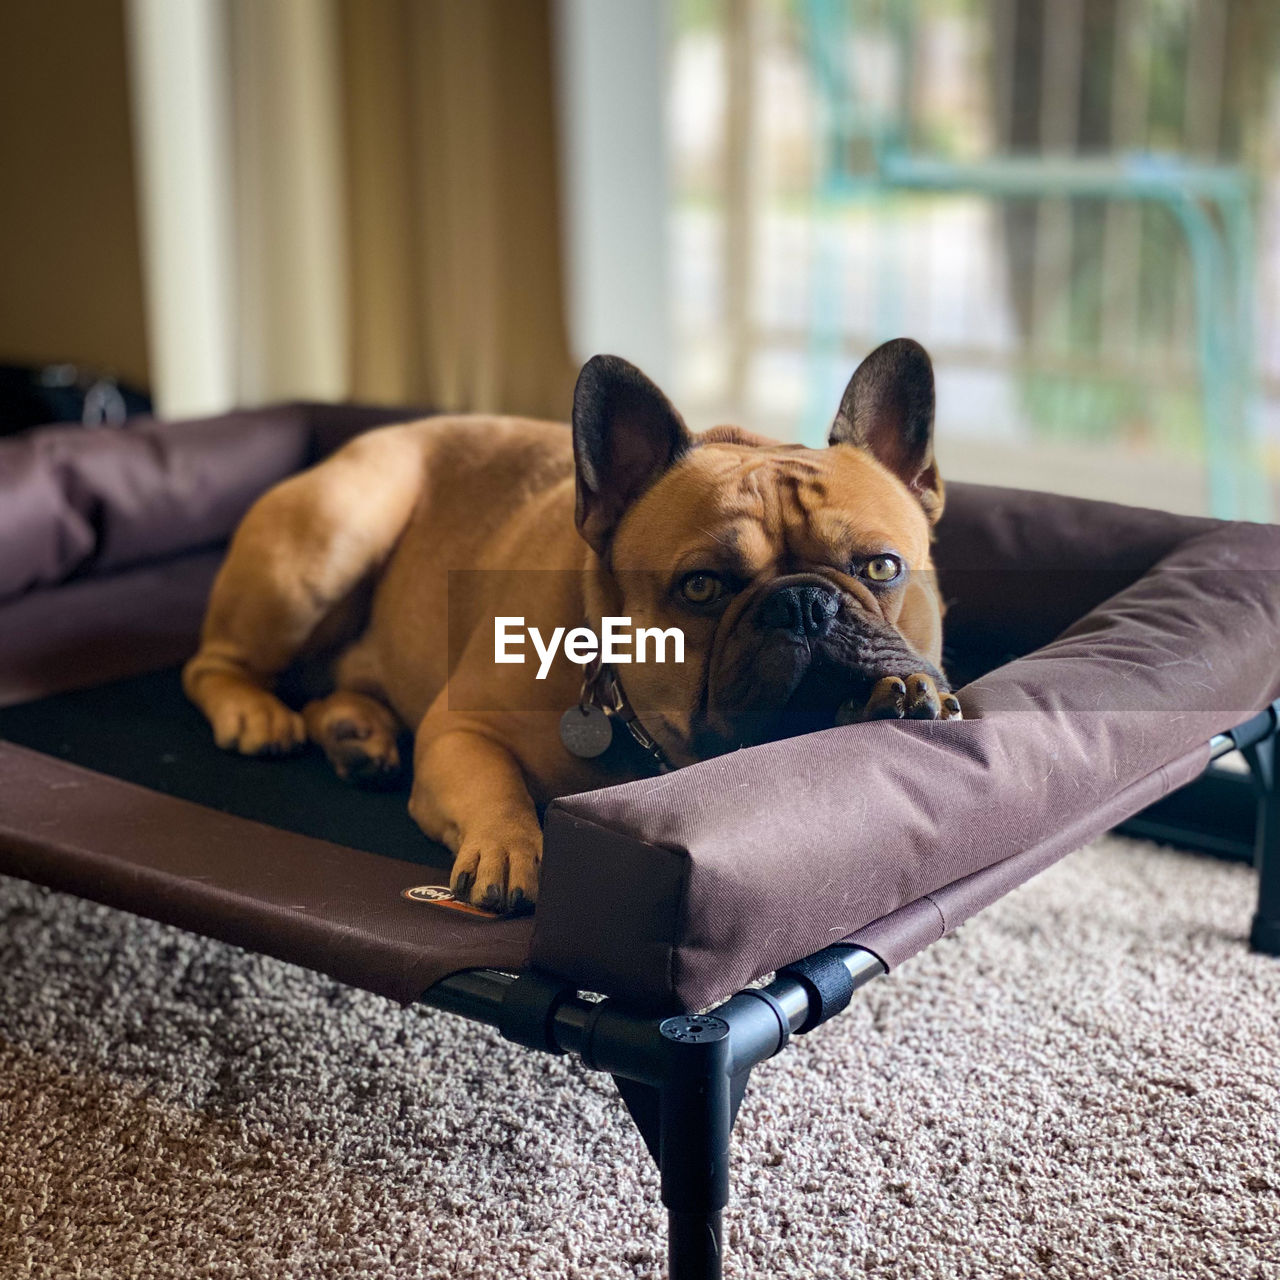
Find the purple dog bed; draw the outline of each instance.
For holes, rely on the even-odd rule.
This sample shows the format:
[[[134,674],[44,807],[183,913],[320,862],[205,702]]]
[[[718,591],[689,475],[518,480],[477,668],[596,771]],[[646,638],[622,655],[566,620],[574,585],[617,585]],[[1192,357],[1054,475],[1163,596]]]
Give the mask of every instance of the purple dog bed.
[[[1253,943],[1280,952],[1280,807],[1275,799],[1274,746],[1280,683],[1280,528],[1175,517],[1158,512],[980,486],[952,484],[935,551],[947,613],[948,669],[960,687],[965,721],[860,724],[748,749],[663,776],[561,799],[548,808],[541,899],[533,919],[491,921],[402,896],[405,889],[447,883],[448,856],[411,826],[403,796],[348,791],[315,759],[262,763],[224,756],[179,692],[175,668],[192,652],[219,548],[254,496],[362,429],[406,416],[403,411],[291,405],[191,423],[134,422],[120,432],[44,429],[0,444],[0,870],[308,966],[403,1002],[422,999],[501,1026],[508,1037],[536,1048],[573,1051],[615,1076],[660,1165],[672,1224],[672,1275],[716,1275],[729,1127],[750,1067],[846,1004],[855,985],[910,956],[1060,857],[1201,777],[1213,753],[1244,745],[1257,777],[1262,894]],[[740,989],[772,971],[784,971],[764,990]],[[1193,834],[1180,819],[1157,829]],[[579,989],[611,998],[584,1003]],[[686,1014],[728,1000],[711,1015]]]

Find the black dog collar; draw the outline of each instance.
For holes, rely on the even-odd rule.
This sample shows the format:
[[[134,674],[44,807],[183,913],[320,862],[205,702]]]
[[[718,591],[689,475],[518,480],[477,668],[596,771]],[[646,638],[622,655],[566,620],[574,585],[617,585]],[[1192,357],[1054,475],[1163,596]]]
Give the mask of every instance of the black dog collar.
[[[564,712],[560,724],[560,735],[565,748],[581,758],[595,758],[604,753],[614,741],[613,723],[620,723],[653,769],[659,773],[670,772],[672,767],[662,748],[641,723],[623,688],[616,671],[596,658],[585,664],[579,703]]]

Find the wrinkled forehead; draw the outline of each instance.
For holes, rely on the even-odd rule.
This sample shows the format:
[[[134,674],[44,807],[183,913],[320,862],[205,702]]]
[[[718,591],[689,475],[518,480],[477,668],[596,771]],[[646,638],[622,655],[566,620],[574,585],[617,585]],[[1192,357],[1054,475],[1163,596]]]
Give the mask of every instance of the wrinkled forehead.
[[[705,560],[709,554],[723,567],[751,573],[845,560],[859,554],[894,550],[913,564],[924,564],[928,555],[929,527],[922,509],[902,483],[864,451],[844,446],[819,450],[783,447],[766,449],[716,444],[699,446],[661,478],[630,510],[620,526],[613,553],[615,567],[681,567],[684,558],[701,558],[700,567],[716,567]]]

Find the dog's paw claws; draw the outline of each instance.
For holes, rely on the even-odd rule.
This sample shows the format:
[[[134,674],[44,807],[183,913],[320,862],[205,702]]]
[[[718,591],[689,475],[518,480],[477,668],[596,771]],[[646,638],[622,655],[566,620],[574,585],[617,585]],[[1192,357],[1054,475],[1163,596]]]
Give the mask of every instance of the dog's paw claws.
[[[909,719],[937,720],[940,716],[941,710],[941,701],[939,693],[932,679],[923,674],[915,674],[908,679],[904,715]]]
[[[459,848],[451,878],[451,891],[455,898],[485,910],[505,915],[525,914],[533,910],[536,902],[541,851],[540,840],[508,835],[490,840],[483,838],[464,840]]]
[[[894,676],[883,677],[875,685],[866,703],[860,710],[848,705],[840,712],[839,723],[849,723],[882,720],[945,720],[962,718],[960,705],[954,694],[940,692],[933,677],[926,673],[915,673],[904,679]]]
[[[896,677],[885,677],[875,685],[862,713],[862,720],[901,719],[907,708],[908,688],[904,681]]]

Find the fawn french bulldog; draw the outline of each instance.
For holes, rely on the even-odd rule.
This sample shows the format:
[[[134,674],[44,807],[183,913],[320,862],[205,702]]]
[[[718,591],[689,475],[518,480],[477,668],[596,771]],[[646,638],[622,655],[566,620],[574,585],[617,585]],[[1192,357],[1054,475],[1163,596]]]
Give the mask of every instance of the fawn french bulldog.
[[[410,811],[425,833],[452,849],[454,895],[490,909],[518,912],[536,901],[541,844],[537,806],[553,797],[693,761],[767,739],[876,717],[955,719],[961,711],[939,668],[942,612],[930,565],[931,531],[943,508],[943,486],[933,459],[934,381],[929,357],[918,344],[901,338],[876,349],[853,373],[823,449],[781,444],[730,426],[692,435],[661,391],[625,360],[597,355],[577,380],[571,431],[559,424],[508,417],[445,416],[373,430],[259,498],[240,524],[213,588],[199,650],[184,669],[184,688],[209,720],[219,746],[250,755],[286,754],[314,741],[345,779],[376,781],[399,772],[398,736],[414,732]],[[495,660],[495,621],[516,616],[548,635],[622,616],[638,627],[683,632],[684,660],[616,666],[559,654],[544,664]],[[324,654],[328,691],[295,711],[272,691],[281,674],[306,655]]]

